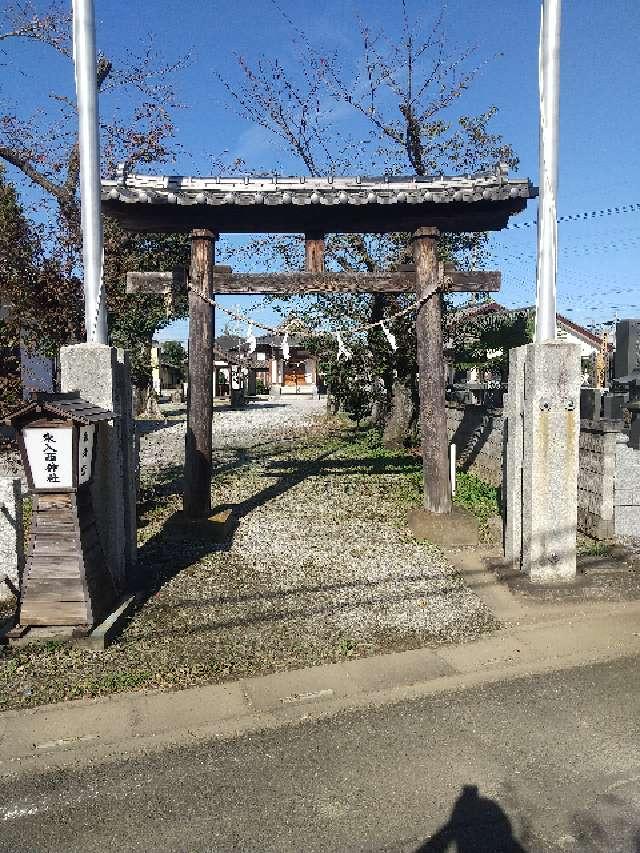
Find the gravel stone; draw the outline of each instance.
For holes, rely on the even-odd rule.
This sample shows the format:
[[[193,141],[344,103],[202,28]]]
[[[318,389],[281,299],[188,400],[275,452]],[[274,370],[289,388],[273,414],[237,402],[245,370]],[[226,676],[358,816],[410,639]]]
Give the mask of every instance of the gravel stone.
[[[267,441],[280,440],[297,435],[326,414],[326,400],[291,396],[286,402],[254,401],[242,409],[233,409],[227,404],[217,404],[214,409],[212,428],[212,442],[214,448],[250,448]],[[159,425],[139,422],[138,431],[143,434],[140,446],[140,464],[142,468],[161,468],[167,465],[183,465],[186,428],[186,418],[174,424],[149,432],[149,427],[153,428]],[[176,411],[174,406],[170,411]]]

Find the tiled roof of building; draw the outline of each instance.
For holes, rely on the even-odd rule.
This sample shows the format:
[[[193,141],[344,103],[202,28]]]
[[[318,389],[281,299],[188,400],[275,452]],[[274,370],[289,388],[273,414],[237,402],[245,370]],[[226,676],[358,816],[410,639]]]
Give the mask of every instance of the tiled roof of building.
[[[103,180],[102,185],[102,197],[103,201],[118,200],[134,204],[161,203],[181,205],[285,205],[289,204],[300,205],[322,204],[326,205],[409,204],[461,202],[498,201],[513,198],[535,198],[536,192],[528,179],[509,179],[503,168],[465,176],[453,176],[313,177],[282,177],[278,176],[246,177],[197,177],[124,174],[116,180]]]

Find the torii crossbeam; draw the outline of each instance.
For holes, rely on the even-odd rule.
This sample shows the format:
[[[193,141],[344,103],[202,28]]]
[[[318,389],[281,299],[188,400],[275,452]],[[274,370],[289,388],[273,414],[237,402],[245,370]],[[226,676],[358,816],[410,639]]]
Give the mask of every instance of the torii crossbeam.
[[[527,179],[510,179],[502,168],[464,177],[299,178],[265,177],[237,178],[197,178],[124,175],[102,184],[103,213],[117,219],[124,228],[136,231],[191,232],[192,247],[189,302],[189,379],[184,498],[185,513],[192,517],[207,516],[211,509],[212,450],[211,445],[213,344],[214,316],[208,301],[214,294],[348,292],[415,292],[420,302],[416,323],[419,374],[425,509],[438,513],[451,512],[440,291],[496,291],[499,287],[500,273],[465,273],[441,268],[436,255],[437,242],[441,233],[480,232],[505,228],[511,215],[521,212],[538,192]],[[277,274],[235,274],[230,268],[214,266],[214,244],[220,232],[236,233],[273,232],[304,233],[306,241],[305,272]],[[390,273],[331,273],[324,270],[324,235],[330,233],[384,233],[412,232],[415,267]],[[129,273],[128,289],[166,293],[184,284],[184,271],[151,274]]]

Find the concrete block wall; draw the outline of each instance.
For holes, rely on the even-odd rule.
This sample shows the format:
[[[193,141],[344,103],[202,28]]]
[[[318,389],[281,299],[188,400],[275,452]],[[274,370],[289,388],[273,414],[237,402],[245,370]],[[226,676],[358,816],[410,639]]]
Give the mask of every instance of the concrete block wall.
[[[628,447],[628,437],[621,431],[619,422],[583,420],[580,429],[578,485],[578,528],[582,533],[599,540],[628,536],[640,537],[640,450]],[[495,486],[502,486],[504,412],[455,402],[448,402],[447,406],[449,441],[455,441],[461,469],[470,471]]]
[[[466,405],[455,402],[447,402],[447,414],[449,441],[455,443],[459,467],[474,474],[494,486],[500,486],[502,482],[503,444],[503,413],[501,409],[493,410],[475,405]]]
[[[629,446],[629,436],[622,431],[620,422],[598,422],[582,421],[580,443],[579,508],[579,530],[597,539],[640,537],[640,450]]]
[[[614,495],[616,476],[616,446],[620,430],[620,424],[612,422],[582,420],[580,436],[580,464],[578,478],[578,526],[580,531],[596,539],[606,539],[615,537],[614,502]]]
[[[615,479],[614,502],[615,537],[627,537],[640,538],[640,450],[629,447],[627,434],[618,434],[616,438],[615,453]]]

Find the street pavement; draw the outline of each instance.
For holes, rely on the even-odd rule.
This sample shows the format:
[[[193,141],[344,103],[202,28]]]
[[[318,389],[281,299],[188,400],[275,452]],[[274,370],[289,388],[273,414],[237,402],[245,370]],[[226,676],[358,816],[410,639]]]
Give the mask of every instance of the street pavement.
[[[324,718],[312,718],[235,738],[208,738],[190,746],[171,746],[107,760],[19,772],[6,766],[0,786],[0,851],[8,851],[220,851],[418,851],[422,853],[528,851],[600,851],[640,853],[640,685],[637,656],[499,681],[373,707],[361,707]]]

